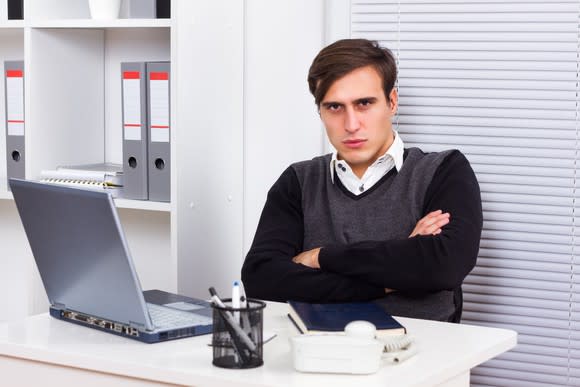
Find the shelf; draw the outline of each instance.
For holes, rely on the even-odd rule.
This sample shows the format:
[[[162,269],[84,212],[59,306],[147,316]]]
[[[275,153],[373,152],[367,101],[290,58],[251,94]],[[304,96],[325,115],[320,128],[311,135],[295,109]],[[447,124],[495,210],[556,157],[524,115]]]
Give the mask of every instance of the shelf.
[[[166,28],[171,27],[171,19],[124,19],[104,20],[82,19],[57,19],[53,20],[39,20],[33,21],[29,24],[33,28],[70,28],[93,29],[126,28]]]
[[[24,28],[25,25],[23,20],[3,20],[0,24],[0,29],[20,29]]]
[[[129,199],[115,198],[114,201],[117,208],[132,209],[145,210],[149,211],[170,212],[171,210],[171,203],[140,200],[133,200]],[[11,192],[6,189],[6,185],[2,184],[0,188],[0,200],[13,200],[13,196]]]
[[[171,204],[164,202],[160,202],[141,200],[132,200],[128,199],[116,198],[114,201],[117,208],[134,209],[165,212],[170,212],[171,208]]]

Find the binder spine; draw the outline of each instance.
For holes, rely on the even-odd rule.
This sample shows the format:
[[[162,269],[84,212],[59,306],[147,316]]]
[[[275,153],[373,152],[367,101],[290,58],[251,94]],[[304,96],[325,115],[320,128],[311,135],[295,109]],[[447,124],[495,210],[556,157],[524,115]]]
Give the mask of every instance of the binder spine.
[[[148,200],[148,146],[146,80],[147,75],[145,62],[127,62],[121,63],[122,81],[122,109],[123,131],[123,170],[124,182],[123,195],[128,199]]]
[[[171,16],[171,1],[169,0],[156,0],[156,17],[159,18],[170,18]]]
[[[148,167],[149,175],[149,200],[168,202],[170,201],[170,174],[171,167],[170,160],[170,62],[147,62],[147,99],[148,113],[147,117],[149,132],[149,163]]]
[[[8,20],[22,20],[23,18],[23,0],[7,0],[7,16]]]
[[[25,178],[25,132],[24,109],[24,61],[4,61],[4,68],[5,92],[5,106],[6,148],[7,174],[7,178]]]
[[[156,18],[156,0],[123,0],[121,8],[121,13],[122,17],[127,18],[147,18],[152,19]]]

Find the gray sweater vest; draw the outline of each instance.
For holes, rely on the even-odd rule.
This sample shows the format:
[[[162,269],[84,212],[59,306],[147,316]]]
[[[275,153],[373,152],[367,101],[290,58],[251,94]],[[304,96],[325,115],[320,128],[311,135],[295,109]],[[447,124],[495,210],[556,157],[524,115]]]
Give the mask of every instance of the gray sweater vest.
[[[419,148],[409,148],[400,172],[391,171],[366,192],[357,197],[338,187],[337,176],[332,183],[329,168],[331,158],[330,154],[294,164],[293,166],[301,187],[304,222],[304,250],[332,244],[347,244],[363,241],[382,241],[407,238],[423,215],[425,195],[435,172],[445,158],[451,151],[436,153],[423,153]],[[381,301],[391,314],[403,316],[411,313],[415,316],[446,321],[455,311],[453,291],[442,291],[437,293],[423,294],[406,294],[395,292],[389,294]]]

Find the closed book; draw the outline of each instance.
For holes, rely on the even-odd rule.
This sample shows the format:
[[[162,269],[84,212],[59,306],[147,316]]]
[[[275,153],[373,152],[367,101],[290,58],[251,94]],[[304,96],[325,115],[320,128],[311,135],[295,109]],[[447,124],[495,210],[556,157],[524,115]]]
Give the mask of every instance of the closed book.
[[[288,301],[290,311],[288,316],[302,333],[344,333],[344,329],[347,324],[353,321],[360,320],[371,322],[377,329],[376,333],[377,337],[402,334],[406,333],[406,329],[394,318],[383,310],[380,306],[372,302],[338,303],[318,304],[292,301]]]

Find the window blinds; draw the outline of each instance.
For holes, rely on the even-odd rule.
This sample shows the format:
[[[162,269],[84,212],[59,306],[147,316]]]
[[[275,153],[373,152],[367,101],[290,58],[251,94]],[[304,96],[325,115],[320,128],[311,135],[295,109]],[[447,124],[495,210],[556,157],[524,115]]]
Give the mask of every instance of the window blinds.
[[[468,157],[479,181],[483,199],[484,227],[477,266],[464,282],[464,323],[510,328],[519,332],[518,345],[515,349],[472,370],[471,385],[508,386],[580,386],[580,260],[575,258],[580,246],[579,133],[579,31],[580,1],[488,0],[473,1],[443,0],[355,1],[351,3],[351,36],[373,39],[392,49],[398,61],[400,105],[396,125],[407,147],[417,146],[428,152],[457,147]]]

